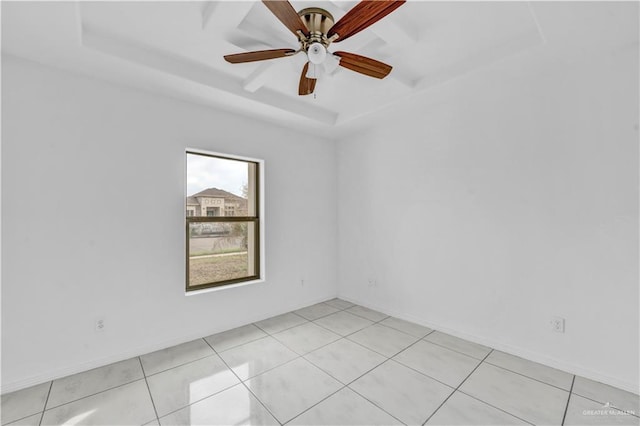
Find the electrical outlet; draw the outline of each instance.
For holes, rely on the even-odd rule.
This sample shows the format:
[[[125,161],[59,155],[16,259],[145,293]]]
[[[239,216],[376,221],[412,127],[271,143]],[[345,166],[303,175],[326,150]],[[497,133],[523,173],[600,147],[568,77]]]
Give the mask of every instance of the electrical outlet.
[[[96,332],[100,332],[104,331],[105,327],[105,322],[104,318],[99,318],[95,320],[95,330]]]
[[[550,321],[550,326],[551,328],[554,332],[563,333],[565,332],[565,319],[561,317],[552,317]]]
[[[368,281],[368,285],[370,288],[378,286],[377,285],[377,281],[374,279],[369,279]]]

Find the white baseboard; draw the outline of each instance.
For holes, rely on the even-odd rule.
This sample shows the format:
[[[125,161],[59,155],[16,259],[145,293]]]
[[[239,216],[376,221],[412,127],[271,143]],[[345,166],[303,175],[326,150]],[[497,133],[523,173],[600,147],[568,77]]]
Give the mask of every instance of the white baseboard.
[[[502,342],[480,336],[468,334],[464,332],[403,313],[392,311],[380,306],[370,304],[340,295],[337,296],[346,301],[353,303],[375,310],[397,318],[405,320],[479,344],[504,352],[563,371],[615,387],[630,392],[637,394],[640,387],[639,383],[610,376],[588,368],[554,358],[539,352],[533,351]]]
[[[233,327],[225,329],[213,328],[203,333],[201,332],[183,335],[154,344],[136,347],[120,352],[78,364],[71,365],[8,383],[3,383],[0,387],[0,394],[5,394],[71,375],[83,372],[135,357],[205,337],[231,329],[256,322],[318,303],[329,300],[337,296],[333,295],[312,301],[294,305],[286,308],[270,311],[266,314],[256,315],[234,325]]]

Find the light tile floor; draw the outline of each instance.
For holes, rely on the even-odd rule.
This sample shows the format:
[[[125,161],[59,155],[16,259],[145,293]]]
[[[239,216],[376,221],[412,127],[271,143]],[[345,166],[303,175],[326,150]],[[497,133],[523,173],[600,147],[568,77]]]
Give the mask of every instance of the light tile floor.
[[[565,425],[640,425],[640,403],[637,395],[529,361],[340,300],[334,299],[239,328],[43,384],[2,396],[2,425],[51,425],[66,424],[89,425],[228,425],[245,424],[268,425],[473,425],[520,425],[524,424]]]

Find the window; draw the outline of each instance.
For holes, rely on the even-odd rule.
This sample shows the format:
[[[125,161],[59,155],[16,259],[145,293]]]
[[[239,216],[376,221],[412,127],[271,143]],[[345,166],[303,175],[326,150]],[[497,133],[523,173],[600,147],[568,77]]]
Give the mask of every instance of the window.
[[[186,155],[187,165],[187,186],[186,201],[190,206],[194,204],[194,209],[189,208],[185,217],[186,223],[186,290],[190,291],[261,279],[260,233],[261,217],[259,206],[259,162],[188,151]]]

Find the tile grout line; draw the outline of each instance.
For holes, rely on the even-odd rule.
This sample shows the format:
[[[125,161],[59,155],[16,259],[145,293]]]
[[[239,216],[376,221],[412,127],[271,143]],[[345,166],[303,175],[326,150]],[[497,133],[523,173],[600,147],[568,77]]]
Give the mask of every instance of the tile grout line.
[[[384,321],[388,319],[394,319],[426,329],[431,330],[423,337],[425,337],[433,332],[438,330],[431,327],[423,325],[399,318],[391,316],[392,315],[387,315],[387,317],[379,321],[380,322]],[[395,330],[403,332],[406,334],[411,334],[407,332],[398,328],[385,324],[380,324],[390,328],[395,329]]]
[[[211,394],[197,400],[191,401],[188,405],[176,409],[166,413],[163,417],[167,416],[183,409],[189,406],[202,401],[227,390],[231,388],[240,384],[241,383],[237,383],[232,385],[225,388],[219,390]],[[224,364],[224,360],[214,351],[214,353],[205,357],[176,366],[158,373],[155,373],[149,376],[150,377],[169,371],[172,369],[177,368],[199,361],[212,357],[217,356]],[[213,350],[210,344],[205,340],[205,343]],[[228,367],[225,362],[225,366],[233,373],[235,373]],[[158,417],[157,419],[160,424],[159,418],[160,418],[158,413]],[[149,387],[149,391],[151,395],[151,393]],[[151,396],[151,397],[153,401],[153,396]],[[143,372],[144,374],[144,367]],[[146,375],[145,378],[146,381]],[[148,381],[147,384],[148,387]]]
[[[423,338],[424,341],[458,353],[479,361],[481,363],[475,368],[478,368],[480,364],[484,363],[492,366],[512,373],[548,386],[550,386],[565,392],[570,392],[565,389],[560,387],[540,380],[516,371],[511,370],[502,366],[494,364],[486,360],[488,356],[494,351],[493,347],[484,358],[480,359],[476,358],[464,353],[430,341]],[[513,414],[492,405],[472,395],[469,395],[462,391],[459,391],[475,399],[500,410],[512,416],[529,423],[529,422]],[[413,370],[437,381],[450,387],[450,385],[413,368],[399,361],[395,361]],[[438,330],[433,330],[431,334]],[[573,380],[571,386],[573,388]]]
[[[427,337],[435,332],[439,331],[433,328],[432,331],[420,339],[425,341],[425,342],[433,344],[440,347],[457,353],[485,363],[502,369],[521,376],[538,382],[542,384],[548,385],[563,391],[567,392],[568,390],[558,386],[535,378],[530,376],[510,369],[493,363],[485,360],[494,350],[493,348],[487,347],[491,350],[482,358],[477,358],[468,354],[452,348],[446,346],[426,339]],[[400,363],[406,365],[399,361],[395,361]],[[420,372],[419,371],[414,369],[414,371]],[[425,373],[419,372],[423,375]],[[412,367],[406,366],[408,367],[413,369]],[[429,377],[433,378],[433,377],[426,375]],[[434,380],[438,380],[435,377]],[[389,328],[393,328],[388,326],[387,326]],[[596,402],[600,402],[595,400],[594,400]],[[440,383],[447,384],[442,382]],[[573,381],[572,384],[573,387]],[[383,325],[385,324],[380,324]],[[397,330],[400,331],[402,330]],[[561,371],[563,370],[558,370]]]
[[[385,320],[392,317],[388,316],[376,321],[370,319],[348,311],[348,310],[354,306],[350,306],[352,307],[342,309],[334,307],[339,310],[338,311],[319,317],[313,320],[310,320],[292,311],[292,313],[304,319],[308,322],[310,322],[321,327],[326,330],[334,333],[340,337],[338,339],[316,348],[311,351],[307,352],[303,354],[299,354],[295,351],[298,356],[298,358],[302,358],[311,363],[316,367],[333,377],[329,372],[327,372],[310,361],[307,357],[311,353],[321,349],[334,343],[338,342],[342,339],[345,339],[377,354],[382,356],[388,360],[392,360],[420,374],[438,382],[449,387],[451,387],[450,385],[441,381],[413,368],[393,359],[396,356],[400,353],[408,349],[415,344],[421,340],[460,354],[476,360],[481,362],[476,367],[476,369],[484,362],[495,367],[503,369],[510,372],[546,385],[554,387],[558,389],[566,392],[567,390],[562,388],[526,375],[492,363],[485,360],[494,350],[493,348],[489,348],[490,350],[484,358],[480,359],[474,357],[468,354],[435,342],[430,341],[426,339],[429,335],[439,330],[431,329],[431,331],[425,335],[421,337],[417,337],[408,333],[407,332],[384,324],[380,324]],[[390,357],[386,355],[376,351],[368,347],[350,339],[347,338],[352,335],[375,324],[379,324],[399,332],[410,336],[418,339],[418,340],[402,350],[395,354]],[[322,324],[315,322],[318,320],[334,314],[340,313],[341,312],[345,312],[358,317],[373,322],[366,326],[351,333],[344,335],[342,335],[326,327]],[[484,401],[473,396],[460,391],[462,393],[483,403],[499,410],[515,418],[517,418],[528,423],[527,421],[516,416],[510,413],[492,405]],[[279,342],[284,345],[285,344],[273,336],[279,333],[304,324],[299,324],[279,331],[272,334],[260,328],[257,324],[253,323],[253,324],[268,335],[272,337]],[[292,361],[294,360],[290,360],[285,363],[278,366],[265,371],[253,377],[255,377],[280,366]],[[321,402],[325,399],[334,394],[332,394],[320,401]],[[385,362],[377,365],[379,366]],[[339,390],[333,393],[337,393],[340,389]],[[369,372],[374,369],[372,369],[367,372]],[[599,401],[591,400],[595,402]],[[463,384],[461,382],[460,386]],[[348,384],[345,386],[348,387]],[[354,389],[348,388],[352,390]],[[249,380],[250,378],[246,379]]]
[[[205,341],[227,368],[240,382],[244,387],[263,407],[276,421],[280,426],[284,425],[254,393],[246,384],[227,363],[220,354],[216,352],[214,348],[205,340]],[[296,359],[298,358],[293,358]],[[231,388],[226,388],[229,389]]]
[[[468,354],[435,342],[425,339],[430,335],[439,330],[428,327],[425,327],[431,329],[431,331],[406,348],[395,354],[390,359],[391,359],[400,353],[408,349],[419,341],[424,340],[425,342],[433,344],[443,348],[460,354],[479,361],[481,363],[485,362],[491,365],[533,380],[543,384],[551,386],[566,392],[567,390],[558,386],[545,382],[535,378],[487,361],[485,360],[495,349],[488,347],[491,350],[482,358],[477,358]],[[411,335],[405,331],[383,324],[382,321],[394,317],[388,316],[362,328],[362,329],[341,337],[346,338],[368,327],[375,324],[379,324],[386,327],[411,336],[412,337],[417,337],[412,335]],[[439,380],[412,368],[399,361],[393,360],[415,371],[441,383],[449,386],[451,386]],[[350,339],[346,339],[374,352],[386,357],[388,356]],[[348,311],[349,308],[343,310],[343,312],[347,312],[353,315],[372,321],[373,320]],[[509,413],[508,414],[513,416],[513,414]]]
[[[279,343],[283,345],[296,354],[298,358],[304,356],[299,354],[295,351],[287,346],[275,337],[274,335],[299,326],[304,325],[307,323],[313,323],[321,327],[323,326],[314,323],[315,320],[310,320],[300,315],[295,313],[295,311],[290,311],[280,315],[285,315],[289,313],[293,314],[302,319],[306,321],[306,322],[294,325],[278,331],[272,333],[260,327],[256,322],[248,324],[246,325],[253,325],[266,334],[266,335],[250,341],[235,346],[230,348],[224,349],[226,350],[220,352],[224,352],[236,348],[245,344],[257,341],[266,337],[271,337],[275,339]],[[207,356],[186,362],[154,373],[149,375],[149,377],[165,372],[178,367],[186,365],[191,363],[208,357],[213,355],[207,355]],[[212,347],[206,339],[207,338],[203,337],[199,339],[201,339],[213,350],[214,354],[218,355],[222,359],[219,352]],[[345,311],[350,308],[358,305],[354,305],[348,308],[342,309],[332,307],[339,310],[337,311],[318,318],[316,319],[320,319],[325,317],[336,313]],[[248,380],[253,377],[257,376],[287,363],[294,360],[293,359],[286,362],[275,367],[273,367],[247,379]],[[314,351],[337,341],[341,339],[338,339],[334,341],[313,350]],[[372,324],[368,325],[369,326],[384,320],[389,317],[388,316]],[[332,332],[341,337],[346,337],[344,336],[340,336],[339,334],[327,329],[327,330]],[[146,380],[147,376],[143,368],[143,373]],[[223,362],[227,365],[224,359]],[[358,316],[362,319],[363,317]],[[355,332],[360,331],[359,329]],[[242,381],[239,377],[237,378]],[[319,303],[324,303],[323,301]],[[209,335],[205,337],[210,337]],[[313,351],[307,352],[309,353]],[[268,320],[269,318],[265,319]],[[141,356],[137,357],[140,358]]]
[[[280,341],[276,339],[276,340],[282,344],[290,350],[295,353],[300,357],[303,358],[307,355],[311,353],[324,348],[342,339],[342,338],[343,337],[338,335],[338,338],[311,350],[303,353],[299,353],[295,350],[286,345],[286,343]]]
[[[414,346],[420,342],[421,340],[422,342],[422,338],[417,338],[417,340],[401,350],[393,354],[392,356],[388,357],[389,359],[393,360],[394,357]],[[415,338],[415,336],[411,336],[414,338]],[[400,362],[395,360],[394,360],[396,362]]]
[[[487,354],[480,358],[470,355],[469,354],[449,347],[438,343],[433,342],[429,340],[426,340],[426,337],[436,332],[437,332],[437,330],[433,330],[433,331],[423,338],[420,340],[422,340],[426,343],[432,344],[439,347],[456,353],[476,360],[481,362],[490,354],[493,349],[494,348],[489,348],[490,350]]]
[[[604,404],[608,401],[600,401],[593,399],[593,398],[582,395],[576,392],[571,393],[577,396],[599,404]],[[638,418],[640,418],[640,413],[635,412],[637,413],[635,414],[628,413],[628,415]],[[612,407],[620,411],[629,411],[622,408],[620,408],[614,405]],[[627,391],[622,390],[626,393]],[[636,394],[631,393],[634,395]]]
[[[144,373],[142,378],[135,379],[128,382],[125,382],[118,385],[107,388],[100,391],[89,394],[83,396],[49,408],[44,410],[43,410],[42,414],[47,411],[48,411],[65,406],[97,395],[110,391],[114,390],[121,387],[129,385],[142,380],[145,378]],[[15,421],[17,421],[37,414],[39,413],[35,413],[22,418]],[[49,395],[46,400],[48,401]],[[81,374],[80,372],[75,374]],[[65,376],[64,378],[70,376]]]
[[[151,393],[147,378],[141,359],[141,357],[137,357],[138,360],[142,371],[145,382],[150,398],[158,424],[160,424],[158,412],[156,407],[155,404],[152,393]]]
[[[322,324],[314,322],[320,319],[325,318],[330,315],[319,318],[316,320],[310,321],[315,324],[327,330],[337,334],[344,338],[348,336],[352,335],[366,328],[379,323],[388,317],[382,319],[378,321],[374,321],[370,319],[351,313],[346,310],[343,310],[339,312],[346,312],[360,319],[364,319],[372,323],[365,326],[345,335],[342,335],[331,329],[327,327]],[[334,314],[339,313],[336,312]]]
[[[362,330],[359,330],[355,332],[347,336],[344,336],[345,339],[362,347],[371,351],[388,359],[392,359],[394,357],[418,343],[418,342],[422,340],[421,338],[417,338],[414,336],[410,336],[412,337],[417,339],[417,340],[406,347],[395,353],[390,357],[388,355],[384,354],[381,353],[358,342],[347,338],[350,336]],[[393,360],[397,363],[398,361]],[[429,334],[433,332],[433,331],[429,333]],[[424,376],[424,373],[420,373],[423,374]]]
[[[391,317],[389,316],[382,319],[375,321],[359,316],[361,318],[363,318],[374,322],[364,327],[341,337],[345,339],[362,347],[371,351],[388,359],[392,358],[366,346],[358,342],[348,338],[348,337],[353,335],[363,330],[376,324],[380,324],[385,327],[404,334],[413,338],[417,337],[407,333],[384,325],[379,323]],[[416,342],[413,343],[392,356],[392,357],[412,346],[422,339],[435,331],[436,330],[431,329],[431,331],[421,338],[417,338]]]
[[[336,306],[329,305],[325,302],[318,302],[320,303],[314,305],[310,305],[306,307],[298,309],[294,311],[290,311],[289,313],[292,313],[310,322],[313,322],[322,318],[323,318],[342,312],[344,312],[354,306],[356,305],[354,305],[348,308],[343,308],[345,309],[334,307]],[[313,319],[310,319],[296,312],[318,304],[324,304],[328,306],[333,309],[336,309],[336,311],[325,314]]]
[[[285,425],[289,423],[294,420],[321,403],[337,393],[346,388],[346,385],[334,378],[337,381],[343,386],[340,387],[335,391],[323,398],[319,401],[314,404],[301,412],[297,414],[293,417],[285,422],[280,424]],[[315,367],[319,369],[320,368],[314,365],[316,364],[311,364]],[[320,369],[320,370],[324,372],[324,370]]]
[[[273,336],[273,334],[276,334],[290,329],[301,325],[304,325],[306,323],[299,323],[294,325],[274,332],[270,332],[262,328],[256,323],[250,323],[257,327],[269,336]],[[294,313],[295,312],[290,312],[288,313],[292,313],[307,322],[313,322],[301,316]],[[269,318],[265,319],[268,320]]]
[[[236,386],[241,384],[242,380],[236,376],[240,382],[219,390],[211,394],[197,400],[191,402],[185,406],[176,409],[166,413],[163,417],[167,416],[183,409],[194,404],[202,401],[211,397],[219,394]],[[211,355],[191,362],[195,362],[211,357],[216,356],[224,363],[224,360],[216,353]],[[171,369],[162,371],[162,373],[178,367],[184,366],[190,363],[188,362],[172,368]],[[225,365],[230,372],[235,373],[228,366],[225,362]],[[154,375],[148,376],[151,377],[161,373],[155,373]]]
[[[425,340],[428,335],[421,339],[425,341],[425,342],[433,344],[438,346],[458,353],[478,360],[480,361],[484,358],[478,358],[467,353],[461,351],[436,342],[434,342],[430,340]],[[434,329],[432,333],[429,333],[429,335],[433,333],[433,332],[437,332],[442,333],[437,330]],[[491,350],[494,348],[486,347]]]
[[[346,386],[347,388],[355,393],[373,405],[400,422],[401,424],[405,424],[405,423],[387,411],[382,407],[381,407],[373,401],[361,394],[355,389],[351,388],[350,385],[371,372],[375,369],[390,361],[394,361],[390,358],[387,358],[386,360],[374,367],[367,371],[350,382]]]
[[[535,426],[533,423],[511,413],[486,401],[483,400],[476,396],[472,395],[468,393],[463,390],[457,390],[457,392],[465,395],[480,402],[504,413],[510,416],[520,420],[527,424],[534,426]]]
[[[350,333],[346,335],[343,335],[331,329],[324,325],[319,323],[315,323],[315,321],[313,321],[313,323],[322,328],[338,335],[342,338],[347,337],[345,336],[350,335],[363,329],[364,328],[368,327],[369,325]]]
[[[241,384],[242,383],[236,383],[234,384],[229,386],[225,388],[219,390],[211,394],[196,400],[190,402],[185,406],[178,408],[164,414],[163,414],[162,418],[166,417],[172,414],[182,410],[190,406],[210,398],[230,389]]]
[[[406,348],[393,355],[389,360],[390,360],[419,374],[437,382],[450,388],[454,389],[453,386],[441,380],[436,378],[400,361],[395,359],[394,358],[400,354],[416,344],[423,339],[419,339],[419,340],[410,345]],[[473,369],[475,370],[482,364],[483,360],[471,357],[465,354],[459,353],[462,355],[464,355],[474,360],[479,362],[477,366]],[[430,334],[436,331],[434,330],[428,334]],[[366,348],[367,346],[359,345],[362,346]],[[488,352],[487,356],[490,354]],[[358,342],[353,342],[356,343]]]
[[[52,380],[50,384],[46,399],[43,408],[38,425],[42,425],[43,417],[44,419],[44,414],[47,409],[47,406],[48,402],[51,392],[53,384],[54,381]]]
[[[314,322],[315,321],[309,321],[312,323],[336,335],[338,339],[331,341],[303,354],[299,354],[294,350],[278,339],[274,336],[271,336],[277,341],[301,357],[305,359],[307,358],[305,356],[324,348],[341,340],[341,339],[345,339],[350,342],[355,343],[364,348],[371,350],[371,351],[380,355],[386,358],[386,355],[381,354],[366,347],[350,340],[345,338],[348,336],[354,334],[363,329],[368,327],[373,324],[368,325],[347,335],[344,336],[334,331]]]
[[[139,378],[126,382],[92,393],[73,399],[61,404],[50,407],[46,411],[61,407],[65,405],[73,403],[105,392],[116,389],[120,387],[128,385],[143,379]],[[81,372],[77,374],[82,374]],[[92,370],[87,370],[90,371]],[[64,376],[67,377],[69,376]]]
[[[556,387],[532,378],[516,372],[514,372],[505,368],[498,366],[486,361],[486,359],[496,350],[492,348],[490,352],[483,360],[480,364],[486,364],[521,376],[548,386]],[[458,391],[462,393],[477,400],[502,411],[529,424],[533,425],[533,423],[505,410],[499,408],[477,397],[467,393],[461,390]],[[564,389],[556,388],[565,392],[567,391]]]
[[[345,336],[344,338],[350,342],[354,343],[355,344],[373,352],[388,359],[391,359],[388,355],[384,354],[381,353],[362,344],[356,341],[349,339]],[[398,353],[399,353],[405,350],[406,348],[399,352]],[[410,345],[411,346],[416,343],[415,342]],[[394,356],[398,354],[396,352],[396,354],[392,355]]]
[[[326,314],[325,314],[315,318],[311,319],[308,318],[298,314],[300,316],[310,322],[314,322],[317,320],[328,317],[329,316],[342,312],[343,311],[337,311]]]
[[[266,337],[272,337],[268,335],[263,335],[265,336],[261,336],[255,339],[249,340],[239,344],[226,348],[225,349],[220,351],[221,352],[223,352],[237,348],[246,344],[252,343],[257,341]]]
[[[350,385],[371,372],[385,363],[391,361],[398,362],[392,359],[393,357],[414,345],[422,339],[418,337],[418,340],[390,357],[373,350],[367,347],[356,342],[346,338],[346,336],[343,336],[343,339],[347,340],[350,342],[354,343],[359,346],[371,351],[387,359],[373,367],[349,382],[344,386],[361,397],[379,409],[393,418],[397,420],[402,424],[406,424],[387,411],[382,407],[381,407],[373,401],[361,394],[356,390],[350,387]],[[385,318],[377,322],[374,322],[374,324],[378,323],[387,318]],[[426,334],[428,335],[431,334],[434,330]],[[349,335],[357,333],[359,330]],[[328,371],[327,374],[332,375]],[[372,324],[366,327],[374,325]],[[414,337],[416,336],[411,336]]]
[[[331,305],[326,302],[321,302],[327,304],[332,307],[338,309],[340,311],[344,311],[351,308],[357,305],[352,304],[352,305],[345,308],[341,308],[333,305]]]
[[[286,423],[288,423],[318,405],[325,400],[346,388],[355,393],[376,407],[401,423],[404,424],[404,423],[375,403],[359,393],[355,390],[348,386],[353,383],[365,375],[369,373],[383,364],[392,359],[385,356],[386,355],[378,354],[386,358],[383,362],[374,366],[346,384],[344,384],[337,378],[333,376],[330,372],[326,371],[314,363],[303,356],[302,357],[314,366],[337,381],[341,384],[343,384],[343,386],[334,392],[303,411],[291,419]],[[343,336],[341,339],[349,340]],[[339,338],[336,342],[340,340]],[[359,345],[363,347],[365,346]]]
[[[253,323],[251,323],[244,326],[238,327],[236,328],[247,327],[245,326],[251,325],[255,326],[257,329],[265,334],[261,336],[254,339],[249,340],[245,342],[231,346],[222,350],[219,351],[222,352],[236,348],[245,344],[251,343],[261,339],[270,335],[265,332]],[[229,330],[227,330],[222,332],[207,336],[203,338],[209,345],[213,350],[213,346],[213,345],[208,342],[207,339],[216,335],[224,333],[228,331],[235,330],[233,329]],[[215,352],[217,350],[215,349],[214,349]]]
[[[485,357],[484,359],[479,362],[476,366],[465,378],[453,391],[436,409],[422,424],[424,426],[438,411],[450,398],[464,383],[480,366],[484,361],[493,351],[493,348]]]
[[[339,309],[338,311],[319,317],[313,320],[309,320],[301,315],[291,312],[303,318],[308,322],[318,326],[338,336],[338,339],[333,341],[307,352],[303,354],[299,354],[284,343],[277,339],[274,335],[304,324],[299,324],[280,331],[276,332],[272,334],[261,328],[257,324],[252,323],[261,330],[265,332],[268,336],[273,338],[280,343],[298,355],[297,357],[284,363],[267,370],[266,370],[255,376],[247,378],[247,380],[257,377],[270,371],[276,368],[283,366],[300,358],[304,359],[305,361],[310,363],[314,367],[331,377],[338,382],[342,386],[335,391],[311,406],[290,419],[286,423],[290,422],[304,413],[322,402],[335,394],[343,389],[348,387],[348,384],[342,384],[342,382],[306,358],[305,356],[313,352],[323,348],[339,341],[342,339],[345,339],[351,342],[352,341],[334,331],[322,326],[321,324],[316,324],[315,321],[328,316],[335,314],[339,312],[345,312],[347,309]],[[274,415],[246,385],[244,381],[237,376],[238,378],[244,385],[259,401],[282,426],[284,424]],[[368,370],[358,377],[350,382],[349,384],[353,382],[374,369],[385,362],[391,359],[385,355],[377,353],[378,354],[387,359],[381,363]],[[373,321],[369,319],[353,314],[354,315],[372,322],[372,323],[362,328],[363,329],[380,322],[388,318],[388,316],[377,321]],[[375,404],[374,405],[395,419],[395,417],[388,413],[380,407]],[[371,349],[357,343],[358,342],[353,342],[366,349],[371,350]],[[347,335],[350,335],[362,330],[361,328]],[[232,371],[228,366],[224,360],[220,357],[227,367]],[[404,334],[408,334],[403,332],[399,330],[393,329]],[[416,340],[412,345],[421,339]],[[209,346],[215,351],[215,349],[210,345]],[[358,393],[352,389],[348,388],[352,391]],[[210,343],[205,340],[206,344]],[[434,331],[429,332],[427,335]],[[367,401],[372,402],[365,398]],[[392,327],[386,327],[392,329]],[[371,352],[378,353],[376,351]],[[358,394],[359,395],[364,398],[362,395]]]
[[[343,337],[343,336],[339,334],[334,331],[330,330],[319,325],[312,321],[310,321],[311,324],[333,335],[332,337],[336,336],[339,338],[317,348],[315,348],[309,351],[305,352],[305,354],[308,353],[318,349],[327,345]],[[270,337],[272,337],[277,341],[281,343],[291,350],[297,353],[299,353],[297,351],[290,347],[283,341],[278,337],[275,335],[280,334],[288,330],[283,330],[285,331],[277,333],[274,335]],[[299,327],[301,327],[307,324],[304,324]],[[300,354],[301,356],[304,355],[304,354]]]
[[[372,324],[370,325],[379,325],[386,328],[393,330],[412,337],[417,339],[420,340],[424,337],[416,337],[416,336],[409,333],[405,331],[394,328],[382,323],[385,319],[390,318],[388,317],[384,319],[379,321]],[[424,336],[425,337],[433,332],[433,329],[432,331],[428,333]]]
[[[461,393],[482,403],[492,407],[507,414],[524,422],[528,424],[533,425],[533,423],[505,410],[490,403],[474,395],[468,393],[463,390],[458,389],[457,392]],[[493,364],[488,363],[484,360],[482,363],[488,364],[493,366]],[[526,375],[522,377],[528,378]],[[539,382],[541,383],[546,385],[546,383]]]
[[[249,323],[238,327],[234,327],[232,330],[236,328],[244,327],[249,325],[253,325],[268,335],[272,335],[272,334],[258,325],[259,322],[263,322],[276,317],[289,314],[292,314],[308,322],[313,322],[294,311],[307,308],[307,306],[302,308],[290,311],[285,312],[265,319]],[[273,333],[274,334],[279,332],[284,331],[297,326],[301,325],[303,324],[297,324],[293,326],[283,329]],[[230,330],[225,330],[218,333],[215,333],[205,337],[209,337],[218,334],[223,333]],[[333,306],[327,305],[342,312],[343,309],[337,308]],[[323,304],[327,304],[324,302],[320,302],[316,304]],[[324,316],[332,315],[328,314]],[[321,316],[317,319],[322,318]],[[336,311],[332,313],[337,313]],[[308,305],[313,306],[315,305]]]
[[[306,360],[312,364],[312,365],[331,377],[335,380],[339,382],[342,386],[337,390],[301,412],[286,422],[285,425],[289,423],[299,417],[305,413],[318,405],[332,396],[345,389],[353,392],[373,405],[391,417],[397,420],[402,424],[406,424],[389,413],[387,411],[353,389],[348,386],[351,384],[380,366],[391,359],[387,357],[387,359],[368,370],[346,384],[344,384],[338,379],[312,362],[313,361]],[[307,359],[303,357],[305,360]]]
[[[145,378],[154,376],[171,370],[176,368],[181,367],[194,362],[199,361],[212,356],[216,354],[214,350],[214,353],[181,363],[165,369],[163,370],[158,371],[148,375],[144,371],[144,367],[143,370],[143,374]],[[176,345],[172,347],[166,348],[164,349],[168,349],[181,345]],[[147,355],[147,354],[136,357],[141,359],[141,357]],[[200,340],[200,339],[204,340],[204,338],[203,338],[202,338],[196,340]],[[142,363],[140,359],[141,364],[142,366]]]
[[[440,381],[401,363],[393,359],[394,357],[415,345],[429,335],[436,331],[436,330],[426,327],[432,330],[424,336],[419,338],[413,343],[389,357],[350,339],[346,339],[364,348],[372,351],[386,358],[386,360],[366,372],[347,384],[348,388],[386,413],[403,424],[405,423],[398,419],[390,413],[389,413],[383,408],[379,406],[374,402],[370,400],[349,386],[350,385],[365,375],[387,362],[392,361],[410,369],[415,372],[438,382],[450,388],[452,387]],[[391,316],[387,316],[387,317],[376,322],[374,324],[380,323]],[[386,327],[392,329],[392,327]],[[408,335],[410,334],[402,332]],[[393,329],[397,331],[402,331]],[[409,335],[412,337],[416,337]]]
[[[44,413],[44,411],[41,412],[38,412],[24,416],[14,420],[10,423],[2,424],[2,426],[11,426],[18,425],[18,422],[20,422],[30,417],[41,415],[40,423],[42,421],[42,417]]]
[[[217,355],[221,356],[220,354],[231,350],[236,349],[242,346],[257,342],[260,340],[268,338],[272,338],[277,342],[282,344],[279,340],[274,337],[274,336],[268,334],[266,335],[261,337],[257,339],[248,341],[226,349],[218,351],[212,348],[214,347],[208,342],[206,343],[214,350],[214,354],[211,355]]]
[[[364,319],[371,321],[375,324],[380,323],[380,322],[385,320],[391,316],[384,314],[382,314],[386,316],[385,317],[381,319],[377,320],[372,319],[347,310],[345,310],[343,311],[356,316]]]
[[[266,370],[254,376],[247,378],[247,380],[265,373],[274,369],[282,365],[284,365],[298,358],[303,358],[308,361],[304,356],[323,348],[349,336],[354,334],[381,321],[385,320],[388,316],[376,322],[375,322],[353,332],[343,336],[338,333],[319,324],[315,323],[316,320],[309,320],[297,314],[293,311],[289,312],[299,316],[307,321],[307,323],[312,323],[338,336],[338,339],[331,342],[325,344],[303,354],[300,354],[275,337],[275,333],[276,334],[286,331],[299,326],[305,325],[306,323],[294,325],[294,326],[281,330],[272,334],[265,330],[259,327],[256,323],[251,323],[254,325],[267,334],[267,335],[251,341],[233,347],[236,348],[245,344],[257,341],[266,337],[271,337],[279,343],[286,347],[288,349],[295,353],[298,357],[284,363]],[[372,351],[384,357],[388,357],[386,355],[382,354],[349,339],[346,339],[353,343],[355,343],[364,348]],[[343,312],[347,310],[345,309],[317,318],[318,319],[324,318],[324,317],[335,314],[342,311]],[[209,346],[219,355],[219,354],[210,344]],[[234,348],[229,348],[219,352],[223,352]],[[209,342],[205,340],[206,343],[209,344]],[[403,333],[408,335],[407,333],[401,332]],[[360,318],[364,318],[359,316],[358,316]],[[400,332],[402,331],[396,330]]]
[[[347,384],[342,383],[342,382],[327,371],[318,366],[310,360],[305,356],[315,351],[323,348],[339,341],[346,337],[339,334],[334,331],[322,326],[321,324],[316,324],[316,325],[339,336],[337,340],[333,341],[315,349],[304,354],[299,357],[303,359],[308,362],[314,367],[331,377],[341,385],[337,390],[331,393],[314,404],[296,415],[283,424],[287,425],[289,423],[302,415],[337,393],[346,388],[347,388]],[[339,312],[343,312],[346,310],[343,309],[341,310],[325,316],[333,315]],[[320,317],[315,320],[309,321],[315,324],[315,321],[325,317]],[[376,366],[364,373],[363,375],[376,368]]]
[[[569,404],[571,399],[573,387],[575,382],[575,375],[573,375],[572,381],[567,401],[563,415],[562,419],[561,426],[564,426],[565,421],[568,410]]]
[[[294,351],[291,351],[297,356],[293,358],[275,366],[261,372],[252,376],[248,377],[245,380],[239,379],[243,382],[248,381],[264,374],[282,366],[283,366],[304,357],[300,355]]]
[[[357,342],[347,338],[347,337],[352,335],[374,324],[373,323],[351,333],[347,335],[341,335],[330,329],[323,327],[324,329],[335,334],[340,338],[325,344],[303,354],[300,354],[273,336],[272,337],[277,341],[298,355],[298,358],[303,358],[311,363],[315,366],[313,362],[307,359],[306,356],[314,352],[324,348],[328,346],[338,342],[343,339],[355,344],[387,359],[391,359],[390,357],[366,346]],[[418,337],[418,340],[407,347],[391,356],[396,356],[396,355],[417,343],[420,339]],[[273,367],[269,369],[256,375],[251,377],[251,378],[259,376],[268,371],[272,370],[278,367]],[[288,363],[294,360],[293,359],[279,365],[280,366]],[[318,326],[322,327],[319,323]]]
[[[401,365],[402,366],[407,368],[419,374],[437,382],[448,387],[452,389],[456,389],[453,386],[427,374],[414,368],[414,367],[404,364],[404,363],[394,359],[389,359]]]
[[[259,373],[252,376],[247,377],[246,380],[242,380],[238,375],[237,377],[243,382],[252,379],[277,368],[285,365],[293,361],[303,357],[303,356],[294,351],[276,339],[273,339],[295,355],[295,357],[275,366],[269,368]],[[227,366],[228,366],[226,362],[219,353],[217,354]],[[232,367],[228,367],[229,369],[233,371]],[[268,336],[271,337],[273,336]]]
[[[510,369],[499,365],[497,365],[487,361],[483,361],[487,364],[518,375],[529,379],[537,382],[543,384],[553,387],[559,390],[561,390],[565,392],[569,392],[569,390],[560,387],[543,381],[527,375]]]

